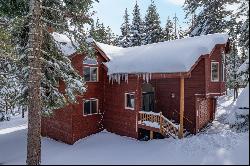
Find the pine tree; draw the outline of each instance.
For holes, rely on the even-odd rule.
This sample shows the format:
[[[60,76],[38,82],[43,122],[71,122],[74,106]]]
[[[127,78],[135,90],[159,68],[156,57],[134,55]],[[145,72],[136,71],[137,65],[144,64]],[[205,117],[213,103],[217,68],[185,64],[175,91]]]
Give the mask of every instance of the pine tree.
[[[237,73],[238,69],[240,66],[241,65],[240,60],[239,54],[237,48],[236,42],[232,43],[232,49],[229,55],[226,56],[226,60],[227,66],[226,64],[227,78],[227,88],[235,90],[234,91],[234,99],[235,101],[238,96],[238,92],[239,84],[241,81],[237,76]]]
[[[0,55],[0,112],[3,111],[7,114],[13,113],[15,107],[19,104],[18,101],[19,101],[18,98],[20,91],[19,85],[19,81],[17,76],[17,72],[18,72],[16,63],[14,59],[10,57],[1,57]]]
[[[175,38],[174,31],[174,27],[173,23],[169,17],[168,17],[164,32],[164,39],[165,41],[174,40]]]
[[[89,47],[86,41],[86,34],[83,30],[84,24],[91,24],[90,14],[88,14],[88,10],[90,9],[92,0],[82,1],[76,1],[72,3],[69,1],[50,1],[44,0],[42,5],[43,37],[42,52],[43,56],[42,63],[43,68],[42,71],[42,94],[43,108],[44,112],[51,112],[52,110],[64,107],[69,102],[76,102],[76,94],[84,92],[84,80],[72,66],[69,58],[64,55],[63,54],[58,47],[58,42],[54,39],[52,30],[53,31],[65,34],[73,41],[72,43],[76,48],[78,52],[88,51]],[[26,1],[21,2],[21,1],[16,2],[22,5],[7,5],[13,2],[9,0],[5,3],[0,5],[0,17],[8,17],[9,19],[13,19],[12,38],[13,44],[17,46],[17,52],[19,56],[21,67],[20,65],[21,77],[23,84],[22,90],[23,94],[23,99],[27,99],[28,90],[27,83],[29,74],[28,61],[28,36],[29,30],[27,27],[29,23],[28,8],[29,3]],[[66,86],[66,93],[59,92],[58,85],[59,80],[63,81]],[[12,7],[14,6],[19,6],[14,13]],[[75,43],[81,43],[78,48]],[[7,8],[11,6],[11,8]]]
[[[242,16],[247,18],[245,20],[241,20],[239,24],[241,24],[242,25],[239,30],[240,38],[239,36],[240,41],[239,39],[239,44],[240,46],[246,48],[244,49],[249,49],[249,0],[241,0],[243,1],[239,1],[241,2],[241,7],[240,5],[239,11],[236,15],[236,18],[242,17]]]
[[[146,34],[145,39],[145,44],[149,44],[156,43],[162,41],[163,41],[163,34],[162,29],[160,25],[160,18],[158,13],[157,12],[156,5],[155,5],[153,0],[152,0],[150,6],[148,7],[145,19],[145,30]]]
[[[107,44],[113,44],[111,45],[115,44],[115,38],[116,38],[114,34],[109,26],[107,27],[106,28],[102,22],[101,24],[99,19],[98,18],[95,25],[94,19],[93,21],[92,21],[90,30],[89,31],[89,36],[95,40],[95,41]]]
[[[223,32],[227,29],[229,25],[229,21],[226,18],[232,14],[232,11],[227,10],[226,7],[229,4],[231,4],[235,2],[235,0],[186,0],[185,3],[185,8],[184,8],[187,12],[187,16],[193,14],[197,11],[201,10],[199,14],[197,16],[195,21],[193,25],[190,29],[189,32],[190,36],[195,36],[207,34],[218,33]]]
[[[131,26],[129,20],[129,16],[127,8],[126,7],[125,13],[123,17],[124,21],[120,28],[121,30],[122,35],[119,37],[119,41],[118,45],[122,47],[130,47],[131,45],[131,41],[130,34]]]
[[[22,65],[20,69],[21,74],[22,90],[23,98],[29,107],[29,115],[27,155],[27,164],[32,165],[38,165],[41,161],[41,157],[40,153],[41,149],[41,140],[40,136],[41,124],[41,113],[48,113],[55,109],[63,107],[69,102],[73,103],[76,102],[76,95],[85,91],[83,78],[78,73],[72,66],[68,57],[66,57],[58,47],[58,43],[54,38],[52,33],[54,31],[65,34],[72,40],[72,44],[74,45],[78,52],[82,52],[91,51],[86,40],[86,33],[84,30],[84,24],[90,24],[91,20],[91,14],[88,12],[92,5],[93,0],[75,0],[74,2],[66,0],[56,1],[58,0],[32,0],[29,2],[26,0],[12,1],[14,0],[5,0],[5,2],[0,4],[0,18],[6,18],[12,22],[12,36],[11,36],[13,43],[16,47],[19,58]],[[59,91],[58,86],[59,80],[65,83],[65,93]],[[80,43],[78,47],[75,43]]]
[[[11,43],[11,39],[9,38],[11,38],[9,28],[10,28],[8,24],[5,20],[0,20],[0,57],[13,57],[14,55],[13,50],[14,52],[13,47]]]
[[[133,14],[133,18],[131,28],[131,36],[130,34],[131,42],[131,46],[139,46],[143,44],[144,44],[144,27],[143,20],[141,18],[140,9],[138,4],[136,0],[136,3],[134,7]]]
[[[187,33],[184,29],[183,31],[183,28],[180,26],[179,25],[178,32],[178,39],[181,39],[185,37]]]

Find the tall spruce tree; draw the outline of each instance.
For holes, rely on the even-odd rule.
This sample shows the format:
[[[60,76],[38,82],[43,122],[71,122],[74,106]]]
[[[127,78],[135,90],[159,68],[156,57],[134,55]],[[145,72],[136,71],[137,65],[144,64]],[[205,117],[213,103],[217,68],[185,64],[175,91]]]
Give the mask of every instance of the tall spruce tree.
[[[174,40],[175,38],[174,30],[174,26],[172,20],[168,17],[164,32],[164,39],[165,41]]]
[[[136,0],[136,3],[134,7],[133,14],[133,16],[131,28],[131,33],[130,37],[131,41],[131,46],[139,46],[143,44],[144,44],[144,24],[142,19],[141,18],[140,9],[138,4]]]
[[[246,48],[244,49],[249,49],[249,0],[244,0],[240,1],[241,5],[239,9],[239,12],[236,14],[236,18],[243,17],[245,18],[245,20],[241,20],[240,23],[242,25],[239,30],[240,38],[239,36],[240,41],[239,39],[239,44],[240,46]]]
[[[101,24],[99,19],[97,19],[96,24],[94,20],[92,21],[90,30],[89,31],[89,36],[95,40],[95,41],[107,44],[111,44],[113,45],[117,43],[115,43],[116,37],[109,26],[107,27],[106,28],[102,22]]]
[[[122,47],[130,47],[131,45],[131,38],[130,34],[131,32],[131,28],[129,16],[127,8],[125,9],[125,13],[123,17],[124,21],[122,24],[120,30],[121,28],[121,36],[119,37],[119,41],[118,45]]]
[[[76,102],[76,95],[85,91],[83,78],[74,70],[68,57],[64,56],[58,47],[58,43],[54,38],[52,33],[55,31],[66,35],[77,43],[81,43],[78,48],[75,44],[76,49],[80,52],[84,52],[91,51],[86,41],[86,34],[83,29],[85,24],[89,24],[91,15],[88,11],[91,7],[93,0],[75,0],[74,2],[66,0],[30,0],[30,2],[26,0],[12,1],[14,0],[5,0],[0,2],[0,17],[12,21],[12,41],[16,46],[20,61],[23,64],[20,69],[22,77],[23,87],[23,99],[25,99],[29,109],[27,157],[27,165],[39,165],[41,162],[41,140],[40,136],[41,126],[41,113],[46,113],[58,108],[65,106],[69,102]],[[58,90],[58,83],[59,79],[65,83],[65,93]]]
[[[76,102],[76,94],[84,92],[84,81],[77,71],[74,70],[68,57],[65,56],[58,47],[58,43],[53,36],[53,32],[57,32],[65,34],[73,41],[72,43],[76,48],[78,52],[89,51],[89,46],[86,40],[86,33],[83,29],[84,25],[91,23],[91,13],[88,13],[89,10],[93,1],[91,0],[82,1],[78,0],[73,3],[70,1],[43,0],[42,9],[42,28],[43,32],[42,53],[42,83],[41,81],[43,108],[44,111],[50,111],[64,106],[69,102]],[[6,0],[5,3],[0,3],[0,17],[6,17],[10,20],[12,20],[12,42],[16,45],[17,53],[21,62],[20,71],[22,72],[23,94],[27,96],[28,92],[27,86],[27,82],[29,74],[28,61],[29,43],[28,45],[29,23],[29,2],[25,1],[18,1]],[[66,93],[61,93],[58,88],[58,81],[61,80],[66,84]],[[82,43],[78,46],[74,43]],[[17,8],[13,9],[14,5]],[[24,99],[28,97],[24,97]]]
[[[207,34],[218,33],[223,32],[228,28],[229,24],[229,20],[227,20],[227,16],[228,18],[232,13],[233,12],[227,9],[227,5],[232,4],[237,1],[233,0],[185,0],[185,9],[187,13],[187,16],[192,15],[197,11],[201,11],[200,12],[197,16],[195,21],[193,25],[190,29],[189,32],[190,36],[195,36]]]
[[[162,29],[160,25],[161,24],[160,19],[160,17],[158,13],[157,14],[157,9],[155,4],[153,0],[152,0],[150,6],[148,7],[147,12],[145,18],[145,30],[146,34],[145,39],[145,44],[149,44],[156,43],[162,41],[163,41],[163,33]]]

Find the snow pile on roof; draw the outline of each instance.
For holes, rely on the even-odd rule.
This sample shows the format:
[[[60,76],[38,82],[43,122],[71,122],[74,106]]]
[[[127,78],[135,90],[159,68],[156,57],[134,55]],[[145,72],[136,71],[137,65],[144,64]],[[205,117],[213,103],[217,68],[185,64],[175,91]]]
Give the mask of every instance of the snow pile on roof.
[[[237,74],[239,74],[243,72],[247,72],[245,71],[249,70],[249,59],[247,59],[240,67],[237,72]]]
[[[57,45],[64,55],[69,56],[75,53],[76,52],[76,48],[72,45],[75,44],[73,45],[78,46],[78,44],[76,44],[73,40],[72,42],[68,36],[64,34],[60,34],[56,32],[53,32],[52,35],[55,40],[56,41],[58,42]],[[74,42],[73,44],[71,43]]]
[[[108,45],[96,42],[97,46],[112,60],[106,63],[109,70],[108,74],[127,73],[167,73],[188,72],[192,67],[201,55],[205,55],[211,53],[216,44],[226,44],[228,40],[229,36],[226,34],[210,34],[212,35],[207,35],[192,37],[171,41],[163,42],[147,45],[136,47],[122,48]]]
[[[83,64],[92,65],[97,65],[98,63],[96,59],[90,58],[85,58],[83,62]]]
[[[246,88],[242,91],[236,102],[236,106],[239,108],[249,108],[249,83]]]

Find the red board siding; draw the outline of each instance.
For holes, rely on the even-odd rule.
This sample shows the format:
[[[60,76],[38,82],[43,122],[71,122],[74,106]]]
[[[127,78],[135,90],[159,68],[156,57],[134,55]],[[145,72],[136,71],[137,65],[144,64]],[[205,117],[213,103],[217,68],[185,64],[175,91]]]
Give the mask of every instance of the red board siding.
[[[140,109],[141,111],[141,106],[140,102],[141,98],[137,95],[140,94],[141,84],[140,86],[141,82],[137,80],[139,79],[130,77],[128,82],[130,82],[128,84],[124,81],[120,84],[114,82],[113,84],[107,82],[105,87],[106,91],[105,92],[104,123],[105,128],[109,131],[121,135],[136,138],[138,137],[137,128],[137,114]],[[136,97],[135,102],[136,102],[136,106],[135,110],[131,110],[125,109],[125,93],[131,93],[134,92]]]
[[[222,65],[222,52],[223,46],[221,45],[217,45],[214,50],[211,56],[207,56],[205,60],[206,66],[205,64],[206,72],[206,94],[211,94],[211,96],[219,96],[225,92],[226,90],[225,82],[222,81],[222,73],[220,69],[220,71],[219,76],[220,74],[220,81],[218,82],[212,82],[211,79],[211,62],[219,62],[219,68],[221,69]]]
[[[160,80],[152,80],[151,83],[155,88],[156,104],[156,111],[159,112],[163,112],[163,115],[171,119],[173,119],[177,122],[179,122],[180,99],[180,79],[162,79]],[[195,133],[196,123],[195,99],[195,94],[204,94],[205,92],[205,77],[204,79],[205,71],[205,61],[203,58],[198,64],[191,74],[191,78],[189,78],[185,79],[185,97],[184,128],[193,133]],[[173,93],[175,94],[175,98],[171,98],[171,94]]]

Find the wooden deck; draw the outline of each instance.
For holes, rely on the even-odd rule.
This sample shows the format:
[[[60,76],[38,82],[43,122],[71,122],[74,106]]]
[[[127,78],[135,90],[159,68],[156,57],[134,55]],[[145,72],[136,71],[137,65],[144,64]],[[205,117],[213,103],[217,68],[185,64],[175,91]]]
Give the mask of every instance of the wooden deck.
[[[139,112],[138,127],[139,128],[145,129],[150,131],[153,132],[158,132],[162,134],[164,136],[171,136],[175,138],[178,138],[179,134],[179,125],[177,125],[173,123],[165,117],[161,114],[163,113],[144,112]]]

